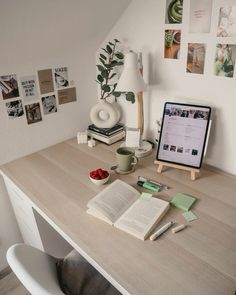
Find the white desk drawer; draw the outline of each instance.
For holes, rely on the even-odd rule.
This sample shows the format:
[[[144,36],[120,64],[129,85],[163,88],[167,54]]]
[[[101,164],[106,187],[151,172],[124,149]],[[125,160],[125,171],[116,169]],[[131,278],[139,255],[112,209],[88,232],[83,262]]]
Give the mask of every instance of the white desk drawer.
[[[23,239],[25,243],[36,247],[43,250],[43,247],[40,235],[38,229],[34,214],[33,209],[29,200],[25,194],[10,180],[6,177],[4,177],[4,179],[6,186],[12,205]]]

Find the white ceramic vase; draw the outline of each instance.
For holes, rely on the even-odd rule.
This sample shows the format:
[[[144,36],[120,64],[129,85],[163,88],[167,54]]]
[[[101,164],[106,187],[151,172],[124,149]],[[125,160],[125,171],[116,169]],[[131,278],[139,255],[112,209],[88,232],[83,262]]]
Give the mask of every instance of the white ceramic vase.
[[[116,103],[111,103],[104,100],[101,100],[100,102],[93,106],[90,112],[90,118],[93,124],[99,128],[110,128],[114,126],[119,122],[120,118],[120,111]]]

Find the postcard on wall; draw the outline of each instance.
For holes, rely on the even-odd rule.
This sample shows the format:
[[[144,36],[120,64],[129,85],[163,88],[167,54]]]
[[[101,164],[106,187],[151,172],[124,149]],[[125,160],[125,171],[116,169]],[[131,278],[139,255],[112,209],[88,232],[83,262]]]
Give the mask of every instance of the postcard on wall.
[[[236,43],[235,45],[229,44],[217,44],[216,48],[216,52],[214,64],[214,71],[215,75],[220,76],[229,77],[233,77],[234,75],[234,70],[236,55]]]
[[[205,44],[197,43],[188,43],[188,47],[187,64],[186,71],[189,73],[202,74],[204,73],[205,55],[206,50],[206,46]]]
[[[54,92],[53,78],[52,73],[52,69],[47,69],[43,70],[39,70],[38,72],[39,86],[41,95],[42,94],[46,94],[52,92]]]
[[[16,74],[10,74],[12,75],[8,75],[0,76],[0,87],[2,94],[3,99],[7,99],[12,98],[19,97],[19,91]]]
[[[236,6],[226,6],[220,8],[218,25],[217,34],[218,37],[236,37]]]
[[[166,12],[165,23],[168,24],[180,24],[182,23],[183,7],[183,0],[166,0]]]
[[[190,0],[189,28],[189,32],[192,33],[209,33],[210,31],[211,22],[212,6],[212,0]]]
[[[40,104],[38,103],[35,103],[27,105],[26,104],[25,108],[27,120],[28,124],[36,123],[37,122],[42,121],[41,111],[40,108]]]
[[[42,99],[43,111],[45,115],[48,114],[54,113],[57,112],[57,108],[56,99],[55,95],[49,95],[51,96],[47,96],[40,98]]]
[[[21,77],[20,79],[23,92],[23,98],[27,101],[33,100],[38,98],[38,96],[36,84],[36,76],[27,76],[25,77]]]
[[[55,68],[54,70],[54,74],[55,84],[57,89],[62,88],[69,86],[68,75],[68,71],[67,67],[61,67],[59,68]]]
[[[171,30],[167,29],[169,30],[165,30],[165,42],[164,57],[167,58],[175,59],[179,59],[179,55],[181,38],[181,31],[179,30]]]
[[[70,88],[64,89],[61,90],[58,90],[58,98],[59,104],[63,104],[71,102],[76,101],[76,88],[74,87]]]
[[[24,115],[24,112],[22,102],[21,100],[15,100],[17,101],[13,101],[6,103],[7,112],[10,119],[11,117],[11,119],[20,117]]]

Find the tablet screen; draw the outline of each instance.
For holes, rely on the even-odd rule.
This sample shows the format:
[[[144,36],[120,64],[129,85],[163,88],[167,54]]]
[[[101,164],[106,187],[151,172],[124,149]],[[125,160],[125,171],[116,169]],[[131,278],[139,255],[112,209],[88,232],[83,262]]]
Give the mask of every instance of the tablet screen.
[[[168,102],[166,102],[164,108],[161,131],[160,136],[157,153],[157,160],[183,165],[196,168],[200,168],[201,167],[207,135],[211,111],[211,108],[207,106],[203,106]]]

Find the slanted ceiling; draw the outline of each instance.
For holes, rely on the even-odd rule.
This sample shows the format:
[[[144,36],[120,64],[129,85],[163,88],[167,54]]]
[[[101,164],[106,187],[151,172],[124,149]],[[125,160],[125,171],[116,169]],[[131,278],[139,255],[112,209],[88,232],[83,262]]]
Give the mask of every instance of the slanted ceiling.
[[[132,0],[32,0],[1,0],[0,9],[0,17],[1,53],[0,62],[7,63],[13,63],[18,60],[29,60],[33,52],[37,52],[41,58],[59,54],[73,49],[74,43],[78,49],[78,44],[84,45],[91,43],[93,38],[98,42],[102,42],[110,30]]]

